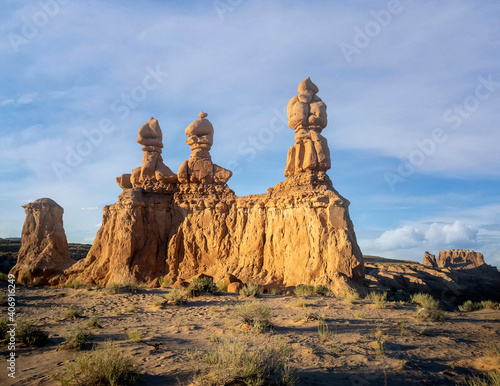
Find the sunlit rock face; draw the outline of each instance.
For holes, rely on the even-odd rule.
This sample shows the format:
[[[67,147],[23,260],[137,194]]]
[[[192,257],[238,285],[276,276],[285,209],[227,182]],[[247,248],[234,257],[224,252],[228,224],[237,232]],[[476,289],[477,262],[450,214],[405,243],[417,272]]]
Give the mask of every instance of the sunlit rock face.
[[[336,191],[326,173],[330,166],[330,157],[326,139],[320,135],[327,123],[326,106],[317,95],[318,89],[308,78],[299,85],[299,95],[292,98],[288,106],[289,125],[295,132],[295,143],[289,150],[285,170],[286,180],[260,195],[237,197],[227,184],[232,172],[213,163],[210,152],[214,139],[214,128],[203,111],[185,130],[192,153],[189,159],[181,164],[176,175],[164,164],[160,154],[163,147],[161,130],[157,120],[151,119],[140,128],[138,142],[143,145],[144,156],[142,166],[118,178],[117,183],[124,189],[117,203],[105,207],[102,226],[87,257],[66,271],[69,278],[77,277],[83,281],[103,285],[113,282],[140,282],[152,286],[157,285],[159,277],[168,276],[173,284],[203,272],[220,280],[227,272],[263,284],[320,284],[328,286],[339,295],[361,289],[364,276],[363,260],[348,212],[349,202]]]

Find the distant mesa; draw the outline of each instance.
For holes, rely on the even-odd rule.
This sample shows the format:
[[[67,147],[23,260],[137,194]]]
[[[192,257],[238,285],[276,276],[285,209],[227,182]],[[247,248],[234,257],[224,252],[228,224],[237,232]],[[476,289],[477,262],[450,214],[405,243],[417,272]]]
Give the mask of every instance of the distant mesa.
[[[424,256],[423,265],[436,268],[463,269],[470,269],[482,267],[485,268],[492,267],[485,264],[483,254],[472,250],[458,249],[451,249],[440,251],[438,259],[436,261],[435,255],[430,254],[429,252],[425,252]]]

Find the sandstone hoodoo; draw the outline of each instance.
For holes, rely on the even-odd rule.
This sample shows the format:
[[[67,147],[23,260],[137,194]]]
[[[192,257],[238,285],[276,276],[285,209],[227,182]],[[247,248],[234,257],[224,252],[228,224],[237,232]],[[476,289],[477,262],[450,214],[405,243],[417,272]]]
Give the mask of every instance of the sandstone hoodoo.
[[[160,277],[168,276],[173,284],[184,282],[201,273],[213,276],[216,281],[223,280],[227,273],[261,284],[280,284],[284,285],[315,284],[327,285],[337,294],[355,290],[364,280],[364,269],[362,257],[348,212],[349,202],[335,191],[326,172],[330,167],[330,157],[326,139],[320,134],[327,124],[326,106],[317,95],[318,89],[309,78],[299,84],[299,95],[292,98],[288,106],[289,125],[295,132],[295,144],[289,149],[285,172],[286,180],[269,189],[266,194],[237,197],[227,184],[232,172],[214,163],[209,152],[214,140],[214,127],[203,112],[185,130],[192,153],[189,159],[181,164],[176,175],[164,164],[160,154],[163,147],[161,129],[156,120],[150,119],[139,131],[139,143],[143,145],[144,156],[142,166],[118,178],[117,183],[124,189],[117,203],[105,207],[102,226],[87,257],[66,271],[70,280],[76,276],[82,281],[105,285],[111,282],[133,281],[156,286]]]
[[[67,241],[63,226],[63,208],[54,201],[48,198],[43,198],[23,206],[26,213],[26,219],[22,231],[22,243],[18,255],[17,264],[11,269],[10,273],[16,276],[17,281],[45,284],[58,284],[65,279],[62,273],[65,269],[74,264],[76,260],[70,259]]]

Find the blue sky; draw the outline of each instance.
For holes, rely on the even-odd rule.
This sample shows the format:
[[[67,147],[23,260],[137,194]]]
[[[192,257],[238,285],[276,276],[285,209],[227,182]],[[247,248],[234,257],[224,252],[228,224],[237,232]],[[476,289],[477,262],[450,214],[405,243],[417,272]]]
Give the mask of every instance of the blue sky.
[[[228,184],[239,195],[262,193],[282,180],[287,150],[293,143],[294,134],[284,122],[283,112],[289,99],[296,94],[297,84],[309,75],[328,107],[329,123],[323,134],[327,137],[332,155],[330,175],[336,189],[351,202],[350,211],[362,253],[421,261],[425,250],[435,253],[448,248],[467,248],[483,252],[488,263],[500,266],[500,133],[498,129],[500,98],[500,5],[499,1],[329,1],[217,1],[48,0],[35,1],[3,0],[0,7],[0,237],[20,236],[25,216],[21,205],[42,197],[51,197],[65,209],[64,222],[68,241],[91,243],[99,227],[104,206],[116,202],[121,191],[114,178],[141,165],[142,151],[136,141],[138,128],[153,115],[163,129],[165,162],[174,172],[190,154],[183,131],[202,109],[215,127],[213,161],[236,172]]]

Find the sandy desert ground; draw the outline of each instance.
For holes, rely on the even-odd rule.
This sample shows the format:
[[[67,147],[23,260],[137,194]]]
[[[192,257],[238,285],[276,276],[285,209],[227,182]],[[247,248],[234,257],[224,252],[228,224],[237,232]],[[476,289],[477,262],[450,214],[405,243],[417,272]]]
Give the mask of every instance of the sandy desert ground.
[[[228,341],[237,340],[254,349],[286,344],[289,348],[289,364],[295,369],[296,385],[418,385],[459,384],[467,377],[500,368],[500,310],[483,310],[471,312],[445,311],[446,320],[435,322],[416,320],[416,305],[401,301],[387,303],[385,309],[376,308],[370,299],[349,300],[325,296],[312,295],[302,298],[289,294],[276,295],[264,294],[254,300],[225,292],[188,299],[185,305],[166,305],[158,308],[158,300],[170,292],[171,288],[143,289],[136,293],[112,293],[102,288],[50,288],[17,286],[16,321],[31,320],[49,334],[49,343],[37,349],[18,342],[16,350],[17,356],[16,380],[8,379],[6,365],[0,366],[0,376],[3,384],[23,385],[59,385],[51,377],[52,373],[62,372],[66,364],[74,361],[75,357],[89,351],[93,345],[102,346],[109,340],[115,341],[123,355],[130,355],[134,363],[140,366],[140,385],[180,385],[201,384],[211,365],[203,361],[203,355]],[[251,328],[235,315],[235,309],[246,301],[257,301],[270,307],[272,329],[260,333]],[[64,349],[64,333],[76,326],[87,329],[93,335],[81,351]],[[161,343],[158,349],[143,343],[133,343],[128,336],[130,332],[142,334],[143,340],[151,344]],[[74,318],[63,318],[70,307],[81,310],[81,315]],[[91,329],[87,327],[91,316],[97,316],[102,327]],[[326,324],[329,332],[321,337],[318,328],[320,323]],[[4,362],[9,354],[4,341],[1,353]]]

